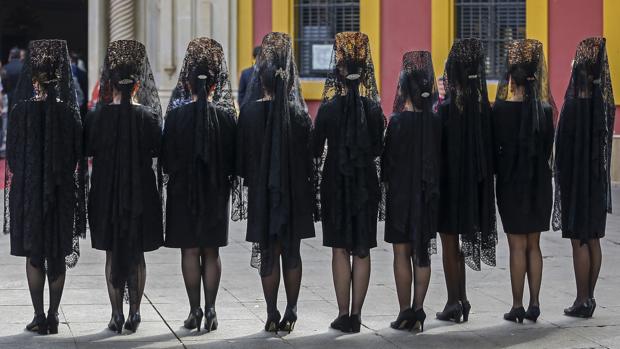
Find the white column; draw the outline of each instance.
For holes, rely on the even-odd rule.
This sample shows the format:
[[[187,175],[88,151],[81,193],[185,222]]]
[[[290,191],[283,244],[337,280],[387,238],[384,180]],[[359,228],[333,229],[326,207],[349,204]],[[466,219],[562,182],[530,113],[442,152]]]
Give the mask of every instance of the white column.
[[[89,91],[84,91],[89,99],[93,88],[98,81],[101,67],[106,53],[108,41],[108,0],[88,0],[88,73]]]
[[[110,0],[110,41],[125,39],[135,39],[135,29],[134,8],[134,4],[133,0]]]

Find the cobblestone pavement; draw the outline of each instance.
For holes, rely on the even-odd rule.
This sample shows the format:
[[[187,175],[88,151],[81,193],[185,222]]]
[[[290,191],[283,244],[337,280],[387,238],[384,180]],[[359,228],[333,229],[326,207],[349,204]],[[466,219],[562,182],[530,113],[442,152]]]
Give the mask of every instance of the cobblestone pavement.
[[[468,293],[472,306],[470,321],[460,325],[435,321],[433,314],[442,309],[446,296],[440,255],[432,256],[433,272],[425,309],[429,316],[423,333],[417,334],[392,330],[388,325],[399,313],[392,271],[392,249],[388,244],[382,243],[372,251],[372,270],[371,283],[363,313],[362,333],[347,335],[329,329],[329,324],[338,313],[331,279],[330,250],[321,246],[321,230],[317,224],[317,238],[304,241],[302,248],[304,274],[298,309],[299,318],[295,331],[290,334],[271,335],[262,331],[266,315],[265,306],[257,272],[249,266],[250,245],[244,241],[245,223],[232,223],[229,246],[221,250],[223,273],[217,306],[220,328],[212,333],[190,332],[181,327],[189,309],[180,269],[180,250],[164,248],[147,254],[147,283],[142,308],[142,324],[137,333],[116,335],[106,329],[110,311],[103,272],[104,253],[90,249],[90,240],[82,241],[82,257],[77,267],[69,271],[60,311],[61,327],[58,335],[40,336],[25,332],[23,327],[33,318],[25,275],[25,259],[9,256],[9,236],[0,236],[0,348],[301,348],[407,348],[411,347],[510,348],[620,348],[620,213],[620,188],[615,188],[614,195],[616,213],[609,216],[606,237],[602,243],[604,257],[596,297],[599,306],[594,318],[586,320],[563,317],[563,308],[572,303],[575,292],[570,243],[555,232],[545,232],[541,241],[544,258],[544,270],[541,299],[542,314],[538,323],[513,324],[502,320],[502,314],[509,310],[511,301],[506,238],[502,232],[499,237],[497,268],[484,267],[481,272],[467,271]],[[280,292],[280,310],[285,308],[283,287]]]

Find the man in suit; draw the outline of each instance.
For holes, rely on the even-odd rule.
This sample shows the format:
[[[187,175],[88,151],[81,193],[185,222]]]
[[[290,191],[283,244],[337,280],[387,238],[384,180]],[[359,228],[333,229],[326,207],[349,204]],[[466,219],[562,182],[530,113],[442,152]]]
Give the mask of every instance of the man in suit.
[[[247,89],[251,79],[255,67],[254,65],[250,67],[243,70],[240,77],[238,93],[238,103],[241,108],[241,106],[245,97]],[[253,59],[255,63],[256,58],[260,52],[261,49],[259,45],[253,49]]]
[[[9,55],[8,62],[3,68],[1,74],[3,84],[4,92],[8,96],[9,111],[13,104],[12,97],[13,93],[16,88],[22,68],[23,64],[20,58],[20,48],[15,47],[10,50]]]

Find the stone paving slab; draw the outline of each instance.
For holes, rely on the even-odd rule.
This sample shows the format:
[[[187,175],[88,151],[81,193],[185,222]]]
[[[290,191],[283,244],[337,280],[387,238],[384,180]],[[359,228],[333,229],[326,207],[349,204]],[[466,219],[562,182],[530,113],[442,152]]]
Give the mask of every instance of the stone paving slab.
[[[602,242],[604,259],[597,291],[598,307],[594,318],[586,320],[565,317],[561,310],[572,302],[575,292],[570,242],[561,238],[558,232],[544,232],[540,241],[545,263],[541,296],[542,315],[537,323],[514,324],[503,321],[502,314],[510,309],[511,297],[508,264],[508,251],[505,235],[500,232],[496,268],[484,266],[481,272],[467,271],[468,295],[473,307],[469,322],[464,324],[443,323],[434,319],[434,313],[442,309],[446,298],[440,254],[432,257],[433,272],[425,307],[428,316],[424,332],[417,334],[392,330],[389,326],[399,312],[392,270],[392,250],[390,245],[381,242],[372,253],[372,270],[371,283],[364,308],[362,332],[358,334],[345,334],[329,329],[329,324],[338,313],[330,270],[331,251],[321,246],[321,228],[317,223],[317,238],[304,241],[302,248],[304,275],[298,308],[299,320],[293,333],[269,334],[262,330],[267,316],[258,272],[249,266],[250,245],[244,241],[245,223],[231,223],[229,246],[221,249],[223,273],[217,304],[219,329],[211,333],[188,331],[181,326],[189,311],[181,271],[179,250],[163,248],[147,255],[147,283],[142,308],[143,321],[137,333],[117,335],[107,330],[110,310],[103,272],[105,254],[90,248],[90,240],[81,241],[82,257],[77,267],[69,271],[60,312],[59,335],[41,336],[24,331],[24,327],[33,317],[25,273],[25,259],[9,256],[9,236],[0,236],[0,348],[241,348],[375,348],[448,347],[471,348],[620,348],[620,271],[620,213],[608,216],[607,236]],[[620,188],[614,188],[614,205],[620,208]],[[283,285],[280,290],[279,309],[286,307]],[[380,224],[379,241],[383,238]]]

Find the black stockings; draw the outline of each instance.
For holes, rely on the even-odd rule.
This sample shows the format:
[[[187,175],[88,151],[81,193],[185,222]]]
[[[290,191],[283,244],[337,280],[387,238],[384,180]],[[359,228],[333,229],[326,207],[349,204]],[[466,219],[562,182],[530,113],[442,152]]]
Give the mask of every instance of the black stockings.
[[[28,257],[26,260],[26,272],[29,289],[35,314],[38,315],[44,314],[44,290],[46,278],[45,270],[32,266]],[[49,294],[50,302],[48,312],[52,314],[57,314],[62,295],[65,281],[65,273],[61,273],[54,281],[49,281]]]
[[[575,303],[583,304],[590,298],[594,298],[594,291],[600,270],[602,261],[602,254],[599,239],[590,239],[587,243],[582,245],[580,240],[572,239],[573,259],[577,290],[577,295]]]
[[[273,264],[271,273],[269,275],[261,277],[261,281],[267,308],[268,314],[272,314],[278,311],[277,304],[278,293],[280,282],[280,260],[282,253],[280,246],[277,243],[274,247],[273,256]],[[287,298],[287,308],[289,309],[296,310],[297,303],[300,290],[302,274],[302,266],[301,259],[299,259],[298,264],[294,269],[287,266],[284,258],[282,259],[283,269],[282,274],[283,274],[285,290]]]
[[[525,278],[527,274],[530,297],[529,306],[539,306],[539,293],[541,285],[543,261],[539,243],[540,233],[531,233],[527,234],[507,234],[510,252],[510,270],[513,299],[513,308],[523,307],[523,298]]]
[[[430,281],[431,270],[430,266],[424,267],[416,266],[412,252],[411,244],[406,243],[400,244],[393,244],[394,258],[393,266],[399,304],[401,312],[412,307],[415,311],[423,308],[423,305]],[[414,286],[414,298],[412,304],[411,297],[412,281]]]
[[[130,314],[139,313],[141,301],[144,291],[146,276],[146,266],[143,253],[140,255],[137,265],[133,266],[128,279],[128,285],[130,309]],[[113,286],[111,277],[112,271],[112,252],[108,251],[106,253],[106,264],[105,269],[107,286],[112,310],[112,315],[123,314],[123,303],[125,288],[118,289]]]
[[[465,265],[464,257],[460,250],[459,243],[459,236],[455,234],[450,234],[440,233],[440,236],[442,244],[443,265],[448,297],[446,306],[454,305],[460,301],[464,303],[467,302]]]
[[[362,258],[353,255],[353,260],[352,264],[350,254],[346,249],[338,248],[332,248],[332,266],[333,278],[336,295],[339,311],[339,317],[343,315],[361,315],[362,308],[367,292],[370,278],[371,266],[370,255]],[[351,307],[349,313],[349,306]]]
[[[214,308],[221,277],[221,262],[219,254],[219,248],[190,248],[181,250],[182,255],[182,259],[181,263],[183,276],[190,305],[190,310],[195,309],[200,307],[201,290],[201,279],[204,285],[205,309]]]

